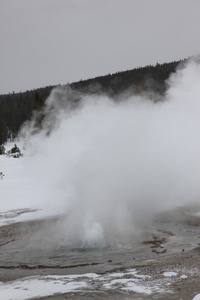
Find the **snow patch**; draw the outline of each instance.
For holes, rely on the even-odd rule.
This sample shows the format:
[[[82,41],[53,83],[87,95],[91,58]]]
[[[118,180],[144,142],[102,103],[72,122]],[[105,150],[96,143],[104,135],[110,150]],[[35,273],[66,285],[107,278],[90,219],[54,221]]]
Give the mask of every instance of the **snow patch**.
[[[188,277],[188,276],[184,274],[185,275],[180,276],[180,279],[187,279]]]
[[[177,273],[175,272],[164,272],[163,275],[165,277],[170,277],[177,276]]]
[[[156,292],[161,293],[166,292],[166,290],[162,289],[161,285],[154,282],[151,284],[147,281],[151,276],[137,274],[137,270],[131,269],[124,272],[118,272],[110,274],[100,275],[93,273],[80,274],[62,276],[60,275],[36,276],[27,277],[22,279],[6,283],[0,282],[0,287],[1,295],[2,299],[7,300],[27,300],[32,298],[43,297],[52,295],[57,294],[61,294],[73,292],[79,292],[84,290],[84,292],[90,292],[92,287],[96,286],[100,290],[111,290],[133,292],[141,294],[145,294],[149,295]]]
[[[59,293],[59,294],[72,292],[79,291],[86,287],[87,283],[83,281],[71,281],[69,276],[57,276],[49,278],[50,277],[42,277],[36,276],[38,277],[34,277],[26,278],[22,280],[18,280],[10,283],[0,283],[1,297],[5,300],[23,300],[40,297],[49,296],[54,294]]]

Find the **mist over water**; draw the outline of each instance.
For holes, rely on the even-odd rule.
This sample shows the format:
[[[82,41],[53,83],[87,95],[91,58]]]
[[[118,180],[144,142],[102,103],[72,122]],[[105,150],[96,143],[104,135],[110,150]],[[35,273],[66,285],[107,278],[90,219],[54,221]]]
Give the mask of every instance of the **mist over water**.
[[[161,101],[155,102],[149,99],[147,95],[140,96],[131,95],[124,100],[116,103],[106,96],[94,96],[76,95],[81,100],[73,106],[69,100],[73,93],[68,86],[59,87],[53,91],[46,103],[45,110],[45,118],[42,123],[42,130],[34,134],[31,125],[23,129],[23,134],[26,130],[26,147],[24,161],[26,168],[37,184],[37,188],[42,190],[40,202],[52,215],[61,214],[65,217],[55,230],[57,235],[62,235],[66,243],[76,245],[91,246],[105,245],[110,238],[117,236],[125,236],[137,229],[157,212],[199,201],[200,195],[200,64],[192,60],[170,77],[166,94]]]

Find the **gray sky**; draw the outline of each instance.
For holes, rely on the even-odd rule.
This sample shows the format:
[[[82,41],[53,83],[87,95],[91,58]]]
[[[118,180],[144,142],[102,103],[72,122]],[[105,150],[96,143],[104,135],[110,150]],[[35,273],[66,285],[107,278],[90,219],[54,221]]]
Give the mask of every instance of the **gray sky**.
[[[0,94],[4,93],[24,91],[48,85],[62,84],[134,68],[140,66],[177,60],[200,53],[200,0],[0,0],[0,38],[1,42],[0,55]]]

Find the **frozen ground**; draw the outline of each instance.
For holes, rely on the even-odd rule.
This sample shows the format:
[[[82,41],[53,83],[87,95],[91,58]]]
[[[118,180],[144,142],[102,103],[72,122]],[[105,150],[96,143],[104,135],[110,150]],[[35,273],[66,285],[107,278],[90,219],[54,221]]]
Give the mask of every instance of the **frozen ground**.
[[[83,291],[85,292],[89,291],[89,292],[97,290],[106,292],[106,290],[111,290],[126,291],[149,295],[155,292],[160,293],[164,293],[166,289],[162,288],[161,284],[157,283],[153,284],[153,281],[150,285],[147,281],[148,276],[142,275],[138,275],[135,269],[131,270],[127,270],[126,272],[115,273],[103,275],[98,275],[94,273],[88,273],[80,275],[57,276],[53,275],[49,276],[38,276],[27,278],[9,283],[2,283],[0,287],[1,287],[1,293],[2,299],[18,300],[29,299],[39,297],[52,295],[57,293],[62,294],[72,292],[79,292]]]
[[[186,300],[191,299],[200,300],[200,276],[199,253],[200,231],[199,210],[186,207],[173,212],[160,214],[141,235],[125,241],[118,240],[102,247],[89,249],[66,244],[66,237],[62,230],[67,224],[67,217],[59,216],[59,209],[55,212],[51,208],[44,211],[43,203],[39,202],[37,196],[42,193],[46,196],[42,188],[36,190],[34,179],[28,177],[23,162],[23,158],[17,159],[0,156],[0,170],[5,176],[0,182],[0,201],[1,205],[0,220],[0,300],[21,300],[50,297],[49,299],[88,299],[92,296],[96,299],[181,299]]]
[[[115,290],[119,292],[124,292],[132,294],[150,295],[155,294],[161,295],[168,294],[172,294],[170,287],[174,280],[168,277],[176,277],[176,280],[183,281],[189,277],[186,274],[180,275],[180,269],[178,273],[169,271],[167,276],[165,273],[161,274],[160,279],[153,279],[148,275],[139,275],[136,269],[129,269],[122,272],[115,272],[110,274],[98,275],[94,273],[88,273],[84,274],[63,276],[59,275],[38,276],[26,277],[20,280],[16,280],[8,283],[1,283],[0,287],[1,289],[1,297],[5,300],[22,300],[58,294],[75,293],[85,292],[83,293],[100,292],[105,292],[111,290]]]
[[[27,170],[27,166],[24,162],[23,158],[15,159],[17,158],[9,158],[4,155],[0,155],[0,172],[2,172],[4,176],[0,180],[0,187],[1,185],[0,194],[0,225],[2,226],[7,224],[11,224],[16,222],[39,219],[44,217],[51,216],[56,214],[56,210],[51,204],[47,205],[45,200],[48,196],[46,190],[40,184],[39,186],[34,177],[29,175],[29,170]],[[14,146],[14,143],[8,143],[6,146],[6,151],[10,149]],[[22,149],[24,145],[20,144],[20,149]],[[61,209],[60,211],[58,207],[58,213],[61,213]],[[43,199],[43,202],[40,200]]]

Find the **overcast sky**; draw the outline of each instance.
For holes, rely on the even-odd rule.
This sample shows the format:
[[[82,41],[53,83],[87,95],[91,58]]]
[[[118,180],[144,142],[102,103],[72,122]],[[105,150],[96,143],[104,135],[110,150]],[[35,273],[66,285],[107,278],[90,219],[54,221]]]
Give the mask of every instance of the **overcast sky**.
[[[200,0],[0,0],[0,94],[4,93],[24,91],[43,86],[68,83],[98,76],[156,63],[162,63],[180,59],[200,53]]]

